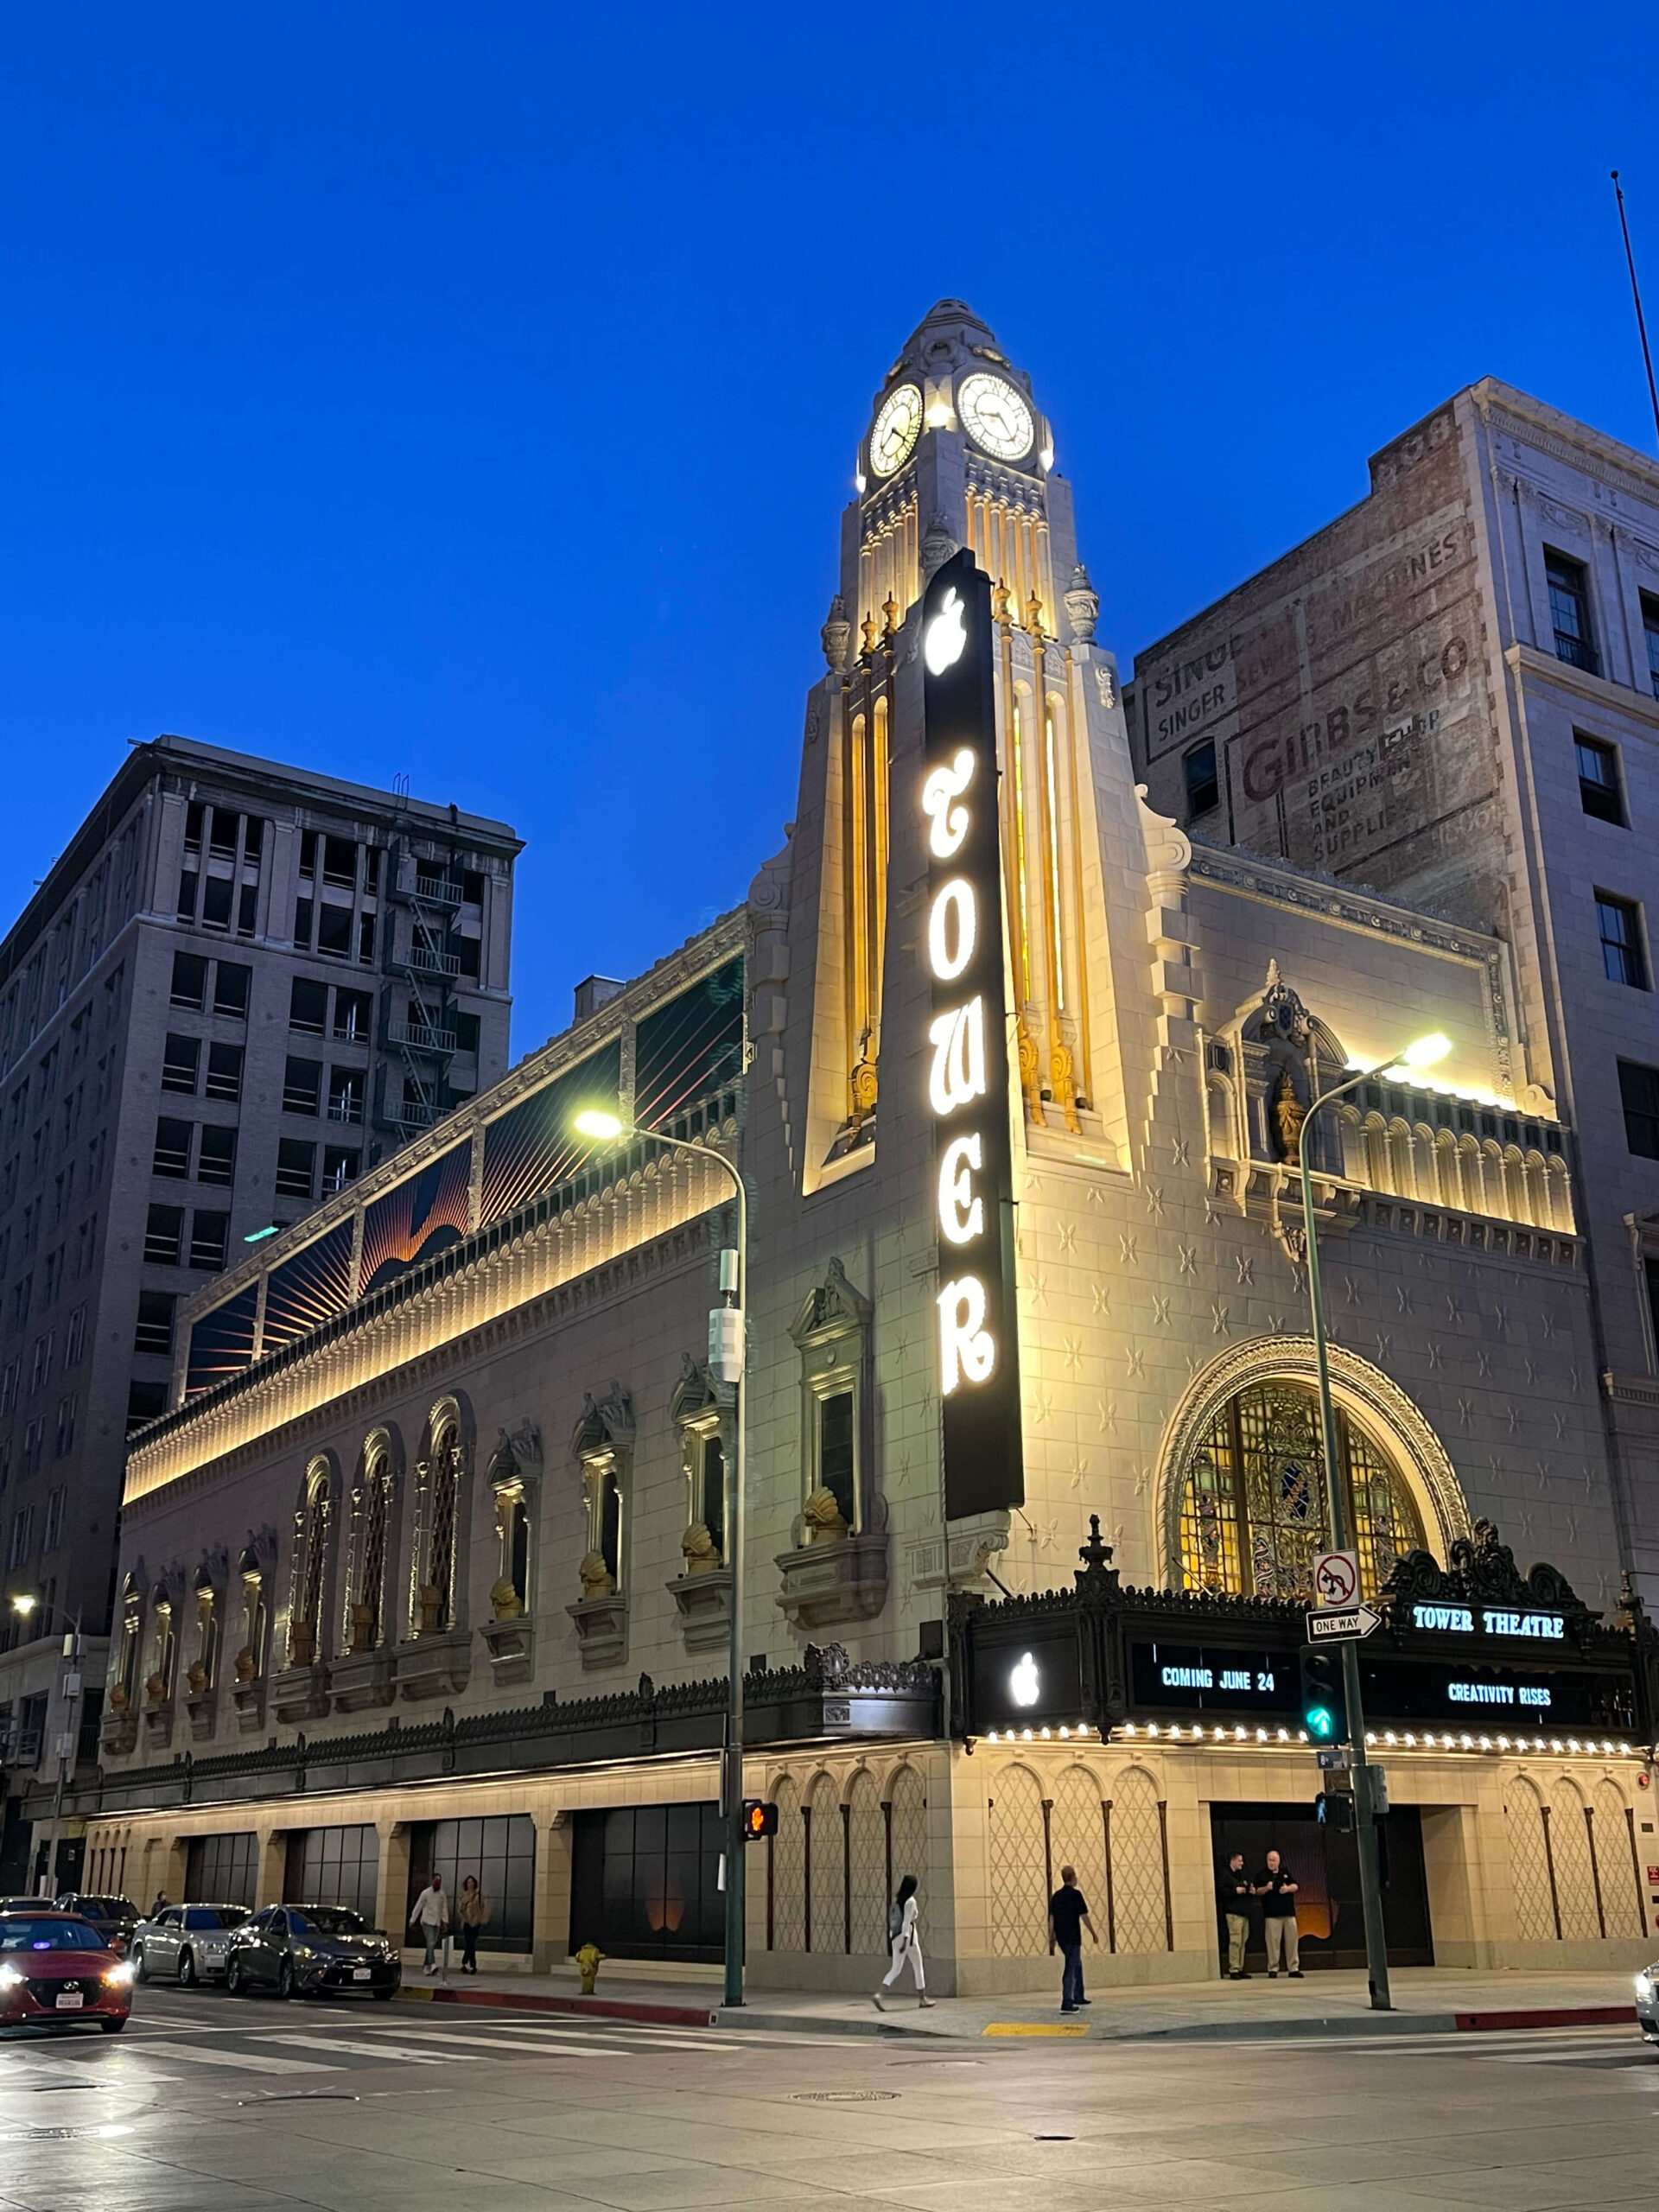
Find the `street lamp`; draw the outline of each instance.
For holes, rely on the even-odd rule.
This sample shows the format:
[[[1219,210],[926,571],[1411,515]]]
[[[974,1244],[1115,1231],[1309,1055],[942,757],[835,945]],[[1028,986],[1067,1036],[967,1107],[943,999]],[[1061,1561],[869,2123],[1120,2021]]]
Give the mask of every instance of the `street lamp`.
[[[729,1606],[728,1697],[721,1787],[722,1812],[725,1819],[725,2004],[735,2006],[744,2003],[745,1875],[743,1810],[742,1526],[745,1481],[745,1425],[741,1358],[747,1310],[747,1199],[743,1178],[733,1162],[710,1144],[670,1137],[625,1122],[618,1114],[591,1108],[576,1114],[572,1126],[580,1135],[597,1141],[641,1141],[713,1162],[725,1173],[735,1195],[737,1217],[737,1265],[735,1283],[721,1287],[734,1294],[739,1358],[736,1376],[735,1437],[732,1488],[725,1512],[726,1562],[731,1576]]]
[[[41,1607],[40,1599],[32,1593],[19,1593],[10,1599],[14,1612],[26,1623],[40,1610],[49,1615],[54,1613],[70,1624],[62,1655],[78,1662],[80,1657],[81,1624],[79,1612],[72,1615],[55,1606]],[[57,1777],[51,1828],[47,1841],[46,1862],[48,1880],[52,1878],[62,1825],[67,1761],[60,1748],[57,1756]],[[80,1677],[78,1672],[68,1678],[75,1686],[65,1700],[66,1719],[80,1697]],[[73,1732],[65,1729],[60,1734]]]
[[[1438,1063],[1451,1049],[1450,1039],[1438,1032],[1414,1040],[1395,1058],[1361,1070],[1312,1101],[1299,1135],[1298,1160],[1304,1219],[1307,1274],[1316,1356],[1319,1403],[1334,1549],[1354,1548],[1347,1499],[1338,1455],[1335,1415],[1330,1384],[1325,1325],[1308,1151],[1310,1135],[1319,1110],[1366,1081],[1380,1076],[1406,1077]],[[1390,2011],[1391,2005],[1370,1769],[1368,1760],[1357,1638],[1346,1638],[1341,1647],[1344,1694],[1351,1738],[1357,1835],[1371,2008]]]

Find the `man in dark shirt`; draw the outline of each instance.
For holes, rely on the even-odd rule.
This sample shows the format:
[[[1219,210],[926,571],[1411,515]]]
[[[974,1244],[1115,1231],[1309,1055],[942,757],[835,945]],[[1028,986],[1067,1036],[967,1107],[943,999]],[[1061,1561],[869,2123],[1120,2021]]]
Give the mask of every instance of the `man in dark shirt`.
[[[1276,1977],[1281,1955],[1290,1978],[1303,1978],[1299,1961],[1299,1934],[1296,1919],[1296,1894],[1299,1885],[1281,1865],[1280,1853],[1275,1850],[1267,1852],[1265,1867],[1255,1878],[1253,1892],[1261,1899],[1264,1922],[1264,1937],[1270,1979]]]
[[[1077,1886],[1075,1869],[1068,1865],[1061,1868],[1062,1887],[1051,1897],[1048,1911],[1049,1942],[1058,1948],[1063,1958],[1062,2011],[1069,2012],[1090,2002],[1084,1995],[1081,1956],[1081,1929],[1087,1928],[1092,1942],[1098,1943],[1085,1900]]]
[[[1249,1931],[1249,1906],[1253,1893],[1251,1882],[1245,1870],[1244,1853],[1235,1851],[1217,1876],[1217,1897],[1226,1926],[1229,1977],[1235,1980],[1249,1979],[1244,1965]]]

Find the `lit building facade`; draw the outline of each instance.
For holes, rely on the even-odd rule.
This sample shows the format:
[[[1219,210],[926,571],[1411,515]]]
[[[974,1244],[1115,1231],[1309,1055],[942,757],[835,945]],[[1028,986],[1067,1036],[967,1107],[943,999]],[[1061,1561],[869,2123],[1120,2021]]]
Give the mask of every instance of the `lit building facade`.
[[[862,1988],[874,1978],[891,1881],[917,1872],[936,1977],[963,1993],[1047,1986],[1043,1903],[1060,1861],[1074,1862],[1110,1936],[1103,1979],[1180,1980],[1216,1971],[1213,1853],[1277,1841],[1305,1875],[1310,1956],[1346,1961],[1359,1940],[1342,1853],[1313,1821],[1318,1774],[1287,1691],[1331,1480],[1348,1487],[1366,1591],[1390,1608],[1373,1721],[1389,1770],[1403,1957],[1495,1966],[1638,1960],[1650,1924],[1649,1632],[1615,1621],[1625,1558],[1602,1415],[1573,1138],[1529,1075],[1515,955],[1497,934],[1273,861],[1204,849],[1144,800],[1052,437],[1029,381],[961,302],[942,302],[912,335],[873,403],[804,734],[797,818],[739,911],[580,1018],[569,1031],[192,1305],[169,1412],[130,1452],[101,1781],[79,1801],[94,1882],[274,1897],[329,1891],[401,1925],[412,1882],[477,1871],[498,1906],[485,1947],[547,1965],[587,1938],[639,1971],[695,1971],[719,1950],[715,1786],[732,1580],[724,1561],[737,1419],[744,1421],[747,1789],[781,1816],[749,1866],[749,1974],[757,1985]],[[1316,1435],[1299,1208],[1285,1162],[1314,1093],[1352,1064],[1388,1070],[1325,1119],[1313,1146],[1343,1464],[1326,1471]],[[737,1158],[751,1189],[747,1366],[740,1405],[705,1357],[730,1211],[719,1171],[642,1136],[587,1147],[571,1125],[585,1106]],[[1432,1087],[1391,1064],[1425,1030],[1451,1040]]]

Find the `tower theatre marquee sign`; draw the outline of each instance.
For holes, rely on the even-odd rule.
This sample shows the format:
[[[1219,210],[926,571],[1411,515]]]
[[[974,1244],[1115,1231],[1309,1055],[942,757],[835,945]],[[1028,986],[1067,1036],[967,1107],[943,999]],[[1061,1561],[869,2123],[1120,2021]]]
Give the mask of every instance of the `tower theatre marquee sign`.
[[[925,1094],[935,1131],[936,1223],[939,1252],[936,1344],[943,1411],[946,1513],[954,1519],[1023,1503],[1014,1256],[1010,1105],[989,582],[965,550],[938,570],[925,596],[922,632],[925,762],[920,801],[928,868],[928,901],[923,952],[931,985]]]

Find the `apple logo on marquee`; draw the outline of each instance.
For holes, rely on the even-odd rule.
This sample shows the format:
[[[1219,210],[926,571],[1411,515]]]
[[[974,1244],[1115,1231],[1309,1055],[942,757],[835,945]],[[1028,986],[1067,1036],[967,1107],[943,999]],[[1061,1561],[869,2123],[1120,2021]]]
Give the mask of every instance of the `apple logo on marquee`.
[[[1013,1669],[1008,1679],[1009,1694],[1015,1706],[1027,1709],[1037,1706],[1040,1694],[1039,1675],[1032,1653],[1027,1650]]]
[[[939,677],[959,659],[966,644],[966,633],[959,596],[953,587],[947,593],[938,612],[927,626],[924,642],[924,654],[929,672]]]

